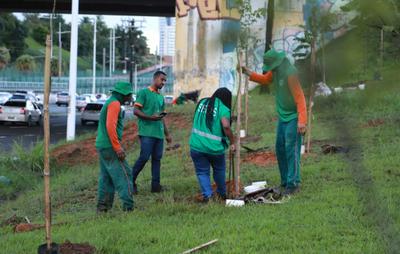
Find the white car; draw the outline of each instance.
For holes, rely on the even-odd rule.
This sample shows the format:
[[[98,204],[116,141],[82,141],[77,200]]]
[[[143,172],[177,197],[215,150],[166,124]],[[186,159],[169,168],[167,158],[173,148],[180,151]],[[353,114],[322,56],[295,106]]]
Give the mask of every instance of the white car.
[[[88,102],[96,102],[97,100],[96,95],[94,94],[82,94],[79,96],[88,97],[90,101]]]
[[[100,112],[104,104],[104,102],[94,102],[92,103],[88,103],[84,109],[81,115],[81,125],[85,125],[89,122],[98,123],[98,122],[100,118]]]
[[[63,105],[68,106],[69,102],[69,96],[68,92],[60,92],[58,93],[57,94],[56,105],[59,106]]]
[[[87,104],[91,102],[89,97],[83,96],[76,96],[76,106],[77,110],[81,110],[86,107]]]
[[[5,92],[0,92],[0,105],[3,105],[12,95],[11,93]]]
[[[21,122],[25,123],[29,126],[32,126],[34,122],[39,126],[41,121],[42,113],[39,107],[36,103],[31,101],[28,99],[10,99],[2,106],[0,106],[0,122]]]

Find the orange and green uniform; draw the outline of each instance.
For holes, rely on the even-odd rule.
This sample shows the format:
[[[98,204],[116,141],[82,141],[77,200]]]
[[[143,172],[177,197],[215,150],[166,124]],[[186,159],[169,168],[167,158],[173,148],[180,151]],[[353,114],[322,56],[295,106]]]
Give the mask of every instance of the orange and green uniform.
[[[122,201],[124,211],[133,209],[133,202],[132,191],[133,189],[131,173],[129,169],[130,168],[126,160],[120,161],[117,156],[116,152],[122,150],[121,144],[123,132],[123,116],[121,110],[122,95],[116,92],[113,92],[112,96],[108,99],[101,110],[96,141],[96,149],[97,149],[100,161],[100,167],[97,210],[102,211],[108,211],[113,205],[115,191],[117,191]]]
[[[306,124],[307,120],[307,116],[305,98],[300,84],[297,77],[297,70],[289,61],[283,53],[271,52],[270,51],[265,54],[267,64],[264,67],[265,74],[262,75],[255,73],[250,74],[250,80],[257,82],[263,85],[267,85],[273,83],[274,87],[276,108],[278,114],[279,120],[277,128],[276,151],[281,177],[281,186],[288,188],[296,188],[300,183],[300,154],[302,137],[297,131],[298,124]]]

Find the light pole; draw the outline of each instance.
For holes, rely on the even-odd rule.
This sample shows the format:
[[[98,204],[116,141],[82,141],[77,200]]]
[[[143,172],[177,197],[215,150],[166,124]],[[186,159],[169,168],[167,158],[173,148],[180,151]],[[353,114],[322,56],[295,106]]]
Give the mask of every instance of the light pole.
[[[62,45],[61,34],[71,33],[69,32],[71,31],[61,31],[61,22],[59,22],[59,31],[57,32],[58,34],[58,42],[59,46],[58,55],[58,77],[61,77],[62,73]]]
[[[71,11],[72,9],[71,22],[71,34],[70,57],[69,80],[69,97],[70,97],[68,109],[67,126],[67,140],[74,140],[75,138],[76,111],[76,90],[77,72],[78,38],[78,31],[79,9],[79,0],[72,0],[72,6]]]
[[[92,90],[92,94],[95,94],[96,82],[96,44],[97,24],[97,17],[95,17],[94,22],[94,26],[93,49],[93,77]]]

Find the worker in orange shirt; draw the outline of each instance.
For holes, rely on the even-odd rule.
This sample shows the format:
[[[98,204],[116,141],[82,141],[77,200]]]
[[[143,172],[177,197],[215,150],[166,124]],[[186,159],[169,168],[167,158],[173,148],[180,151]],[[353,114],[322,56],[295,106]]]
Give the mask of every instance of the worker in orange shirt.
[[[264,54],[264,59],[263,74],[258,74],[249,70],[246,66],[241,66],[241,71],[249,77],[251,81],[257,82],[262,85],[268,85],[272,83],[274,85],[276,106],[277,113],[279,118],[277,130],[276,145],[276,153],[278,161],[281,179],[281,186],[285,189],[283,194],[289,195],[299,191],[300,183],[300,154],[302,138],[306,131],[307,114],[305,98],[297,74],[297,70],[290,62],[286,56],[285,52],[279,52],[272,48]]]

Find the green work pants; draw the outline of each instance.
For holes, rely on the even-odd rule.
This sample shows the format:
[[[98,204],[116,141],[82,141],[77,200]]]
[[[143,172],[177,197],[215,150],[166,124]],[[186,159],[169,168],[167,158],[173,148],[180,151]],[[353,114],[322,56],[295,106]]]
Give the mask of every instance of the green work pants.
[[[98,200],[97,207],[98,211],[107,211],[112,207],[114,199],[114,194],[116,190],[122,202],[124,210],[133,210],[133,197],[132,192],[133,190],[132,177],[129,166],[126,160],[122,161],[119,160],[115,151],[111,148],[98,148],[97,151],[99,156],[100,162],[100,170],[98,184]]]
[[[288,188],[295,188],[299,186],[300,182],[300,155],[302,139],[302,135],[297,132],[297,123],[298,119],[297,118],[288,122],[284,122],[279,120],[277,129],[276,148],[276,153],[280,172],[281,180],[281,186]]]

